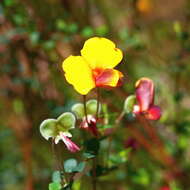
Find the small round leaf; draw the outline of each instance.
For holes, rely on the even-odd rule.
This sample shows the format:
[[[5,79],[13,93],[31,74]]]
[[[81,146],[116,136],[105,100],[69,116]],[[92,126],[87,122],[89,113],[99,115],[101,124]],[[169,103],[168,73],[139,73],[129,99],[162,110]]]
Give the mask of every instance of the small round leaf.
[[[76,172],[82,172],[84,169],[86,164],[84,163],[86,162],[80,162],[75,169]]]
[[[52,175],[52,181],[55,182],[60,183],[61,181],[61,175],[60,171],[54,171]]]
[[[72,158],[73,159],[69,159],[64,162],[64,168],[65,172],[70,173],[74,172],[76,167],[77,167],[77,160]]]
[[[57,182],[52,182],[54,183],[50,183],[49,186],[49,190],[61,190],[61,184]]]

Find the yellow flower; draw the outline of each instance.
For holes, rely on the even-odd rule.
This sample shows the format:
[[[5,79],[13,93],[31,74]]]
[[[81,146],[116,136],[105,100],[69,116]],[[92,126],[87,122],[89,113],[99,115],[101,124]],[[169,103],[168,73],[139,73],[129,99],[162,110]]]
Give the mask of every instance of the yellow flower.
[[[117,70],[113,69],[122,59],[123,55],[121,50],[117,48],[113,42],[105,38],[94,37],[87,40],[84,45],[81,51],[81,56],[70,56],[63,61],[62,67],[64,71],[67,82],[73,85],[76,91],[83,95],[85,95],[91,90],[96,87],[116,87],[123,76],[122,73]]]

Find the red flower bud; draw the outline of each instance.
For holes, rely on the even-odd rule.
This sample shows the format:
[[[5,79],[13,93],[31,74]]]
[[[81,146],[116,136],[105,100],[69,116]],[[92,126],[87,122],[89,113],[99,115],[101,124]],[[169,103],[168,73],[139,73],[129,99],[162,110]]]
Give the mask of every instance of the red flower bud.
[[[141,78],[141,79],[137,81],[136,86],[136,96],[137,102],[138,104],[134,106],[133,111],[134,114],[143,114],[147,119],[152,120],[156,120],[160,119],[161,115],[161,109],[157,106],[154,105],[154,84],[152,80],[148,78]]]

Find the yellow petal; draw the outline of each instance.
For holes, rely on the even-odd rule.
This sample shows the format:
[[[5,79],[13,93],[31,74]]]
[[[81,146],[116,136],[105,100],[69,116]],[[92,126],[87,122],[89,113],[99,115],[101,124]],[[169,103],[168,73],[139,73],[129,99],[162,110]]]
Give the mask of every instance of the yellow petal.
[[[92,72],[90,68],[84,59],[80,56],[70,56],[66,59],[65,59],[62,65],[63,70],[65,71],[65,75],[67,82],[73,85],[76,91],[83,95],[86,95],[91,89],[95,87],[95,83],[93,77]]]
[[[121,78],[123,77],[122,73],[114,69],[106,69],[96,77],[96,86],[101,87],[115,87],[117,86],[120,79]]]
[[[122,52],[120,49],[116,48],[115,44],[111,41],[105,38],[95,37],[88,39],[85,43],[82,50],[81,49],[81,54],[85,59],[88,63],[92,69],[98,68],[102,68],[104,69],[109,68],[113,68],[122,60],[123,54],[122,56]]]

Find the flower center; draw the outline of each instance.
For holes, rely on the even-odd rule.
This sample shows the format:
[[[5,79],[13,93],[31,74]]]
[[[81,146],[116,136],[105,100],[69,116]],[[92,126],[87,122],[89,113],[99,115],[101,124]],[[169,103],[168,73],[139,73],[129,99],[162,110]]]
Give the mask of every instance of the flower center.
[[[97,76],[101,76],[100,75],[103,71],[103,69],[101,68],[96,68],[94,69],[93,70],[93,77],[95,81],[97,81],[95,80],[99,77]]]

